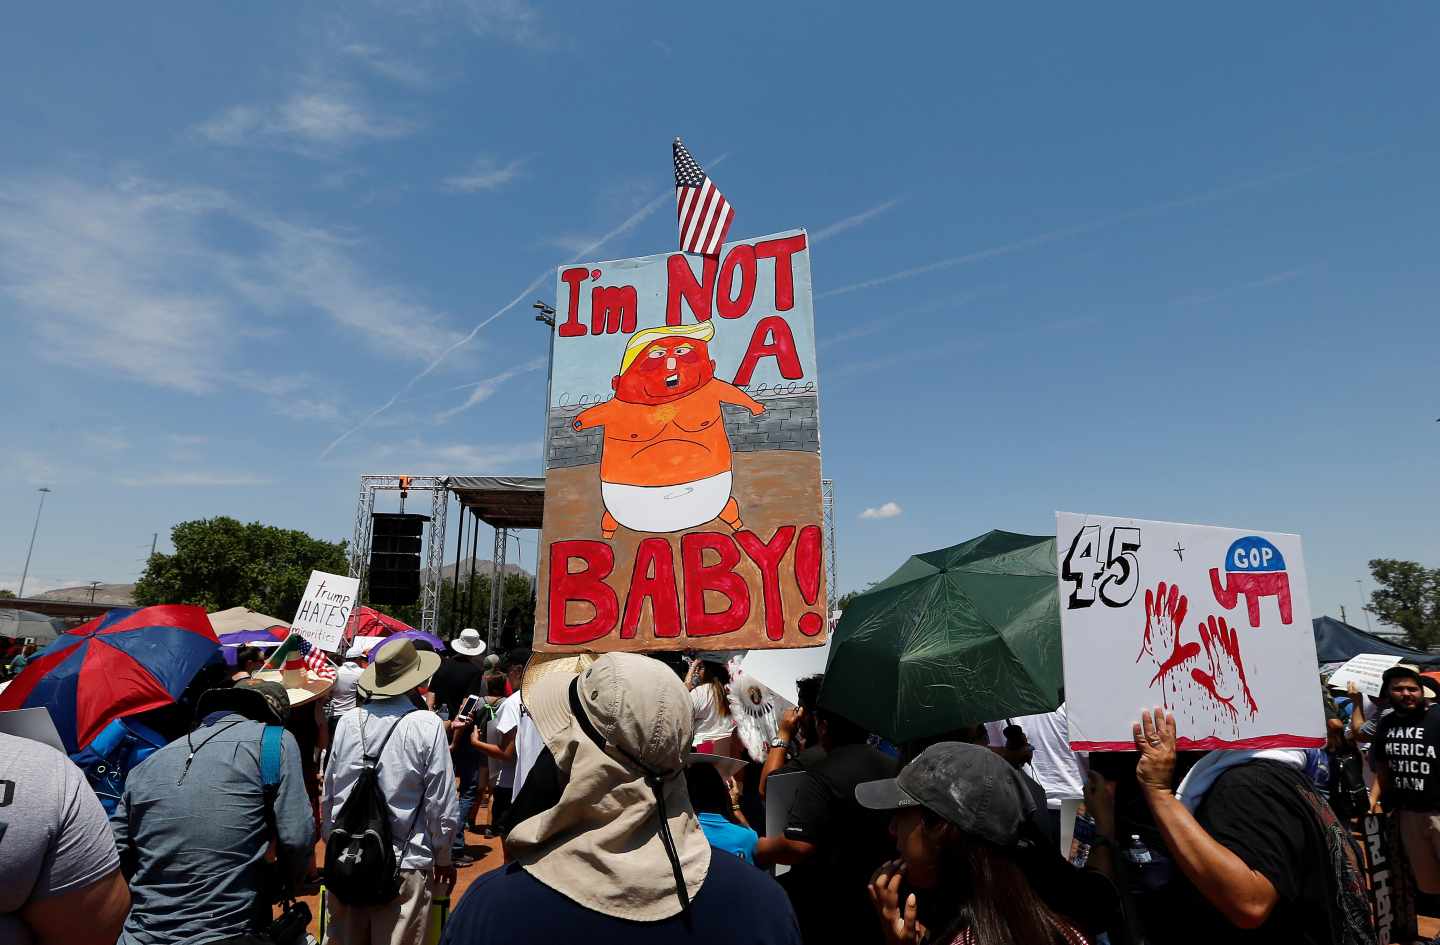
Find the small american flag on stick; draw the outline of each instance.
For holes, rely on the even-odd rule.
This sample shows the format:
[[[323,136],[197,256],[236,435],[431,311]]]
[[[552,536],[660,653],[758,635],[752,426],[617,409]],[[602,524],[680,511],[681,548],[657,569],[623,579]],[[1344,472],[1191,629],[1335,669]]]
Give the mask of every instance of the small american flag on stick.
[[[734,209],[677,137],[674,142],[673,149],[680,248],[682,252],[717,255],[724,241],[734,217]]]

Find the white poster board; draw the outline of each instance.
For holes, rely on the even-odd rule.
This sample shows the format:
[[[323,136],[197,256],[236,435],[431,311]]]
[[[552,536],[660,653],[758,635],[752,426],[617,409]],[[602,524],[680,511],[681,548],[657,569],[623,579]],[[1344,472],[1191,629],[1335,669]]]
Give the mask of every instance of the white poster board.
[[[1377,698],[1380,693],[1383,673],[1400,662],[1403,658],[1397,655],[1359,654],[1345,663],[1331,675],[1328,685],[1345,691],[1349,683],[1354,682],[1360,692],[1372,698]]]
[[[1131,728],[1144,710],[1161,705],[1175,714],[1180,749],[1318,747],[1324,744],[1324,715],[1300,537],[1295,535],[1059,512],[1057,516],[1057,570],[1070,744],[1077,751],[1133,750]]]
[[[359,579],[313,570],[292,624],[292,630],[314,645],[328,652],[338,652],[352,610],[357,604]]]

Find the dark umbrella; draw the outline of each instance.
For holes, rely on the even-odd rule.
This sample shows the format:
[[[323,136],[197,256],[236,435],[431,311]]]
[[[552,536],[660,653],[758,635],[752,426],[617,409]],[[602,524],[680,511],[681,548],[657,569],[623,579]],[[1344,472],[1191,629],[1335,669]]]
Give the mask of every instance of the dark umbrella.
[[[1054,538],[992,531],[961,544],[912,557],[887,579],[849,602],[834,633],[819,705],[897,743],[940,734],[964,725],[1054,710],[1060,703],[1063,683]]]
[[[73,753],[84,747],[113,720],[175,703],[199,670],[216,655],[219,645],[203,608],[187,605],[165,605],[139,609],[119,608],[67,632],[36,655],[0,695],[0,711],[40,705],[47,708],[68,752]]]

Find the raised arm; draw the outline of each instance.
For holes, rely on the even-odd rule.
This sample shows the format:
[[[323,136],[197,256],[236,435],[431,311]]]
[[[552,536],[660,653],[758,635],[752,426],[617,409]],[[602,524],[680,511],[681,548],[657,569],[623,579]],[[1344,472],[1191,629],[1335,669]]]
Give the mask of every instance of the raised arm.
[[[1173,716],[1158,708],[1141,716],[1143,721],[1133,727],[1134,738],[1141,755],[1136,774],[1144,796],[1167,847],[1181,871],[1200,893],[1234,926],[1244,929],[1256,929],[1267,920],[1279,900],[1279,894],[1271,881],[1210,835],[1175,796],[1171,786],[1175,759],[1176,729]]]
[[[588,408],[577,415],[572,422],[572,428],[577,432],[606,425],[614,400],[608,400]]]

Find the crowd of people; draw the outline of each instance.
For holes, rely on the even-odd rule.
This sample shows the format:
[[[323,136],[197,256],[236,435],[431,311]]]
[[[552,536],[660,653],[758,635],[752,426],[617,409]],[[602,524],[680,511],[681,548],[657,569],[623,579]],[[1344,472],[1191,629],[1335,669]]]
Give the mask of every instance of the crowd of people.
[[[442,931],[446,945],[543,942],[709,942],[991,945],[1279,942],[1348,945],[1377,941],[1354,819],[1372,811],[1394,812],[1423,913],[1440,901],[1440,715],[1419,669],[1403,664],[1388,671],[1379,700],[1321,688],[1330,734],[1326,749],[1178,752],[1174,717],[1158,707],[1135,720],[1133,752],[1079,755],[1069,749],[1065,710],[968,726],[896,747],[821,705],[822,677],[800,680],[800,705],[785,711],[762,757],[751,757],[736,734],[726,664],[707,655],[690,663],[638,654],[484,656],[478,633],[464,630],[445,659],[404,639],[344,660],[324,698],[273,679],[249,653],[201,681],[187,718],[129,771],[108,815],[83,772],[47,746],[0,733],[0,941],[44,945],[289,945],[304,942],[312,917],[298,897],[325,887],[325,940],[340,945],[422,945],[430,926],[432,899],[455,885],[458,870],[477,869],[466,835],[499,838],[505,864],[473,879]],[[1084,796],[1072,852],[1061,851],[1062,809]]]

